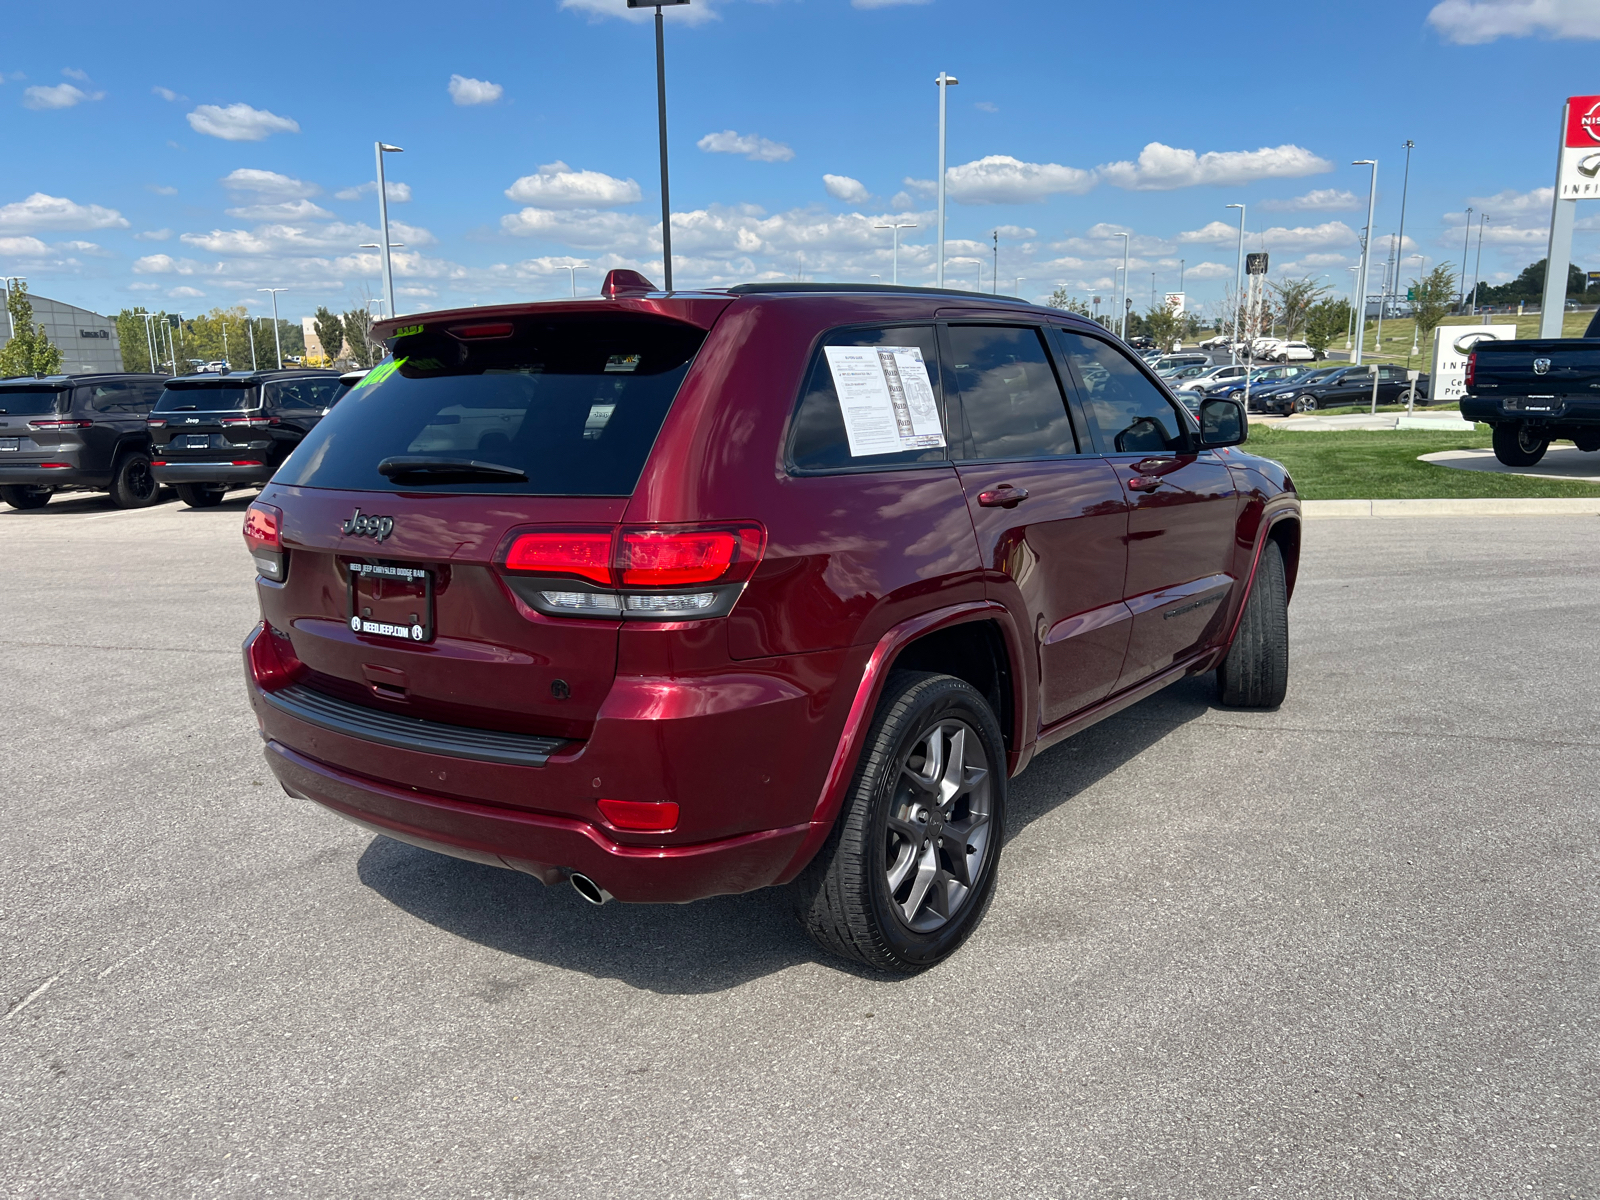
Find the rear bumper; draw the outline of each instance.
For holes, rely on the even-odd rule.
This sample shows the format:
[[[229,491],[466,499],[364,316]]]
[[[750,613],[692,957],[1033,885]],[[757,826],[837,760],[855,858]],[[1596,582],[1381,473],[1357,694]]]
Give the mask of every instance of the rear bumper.
[[[186,484],[224,483],[235,486],[258,484],[265,485],[275,470],[269,465],[236,466],[226,462],[190,462],[168,461],[161,465],[152,465],[152,471],[155,479],[160,483],[169,485]]]
[[[665,846],[622,845],[593,824],[574,819],[509,810],[401,789],[339,770],[269,739],[265,751],[269,765],[288,794],[315,802],[366,828],[426,849],[472,861],[523,871],[553,885],[577,873],[585,874],[620,901],[682,903],[711,896],[749,891],[775,882],[810,830],[809,824],[765,830],[701,844]]]
[[[1583,425],[1600,424],[1600,397],[1557,395],[1547,400],[1537,400],[1532,403],[1548,403],[1551,407],[1545,411],[1529,410],[1520,406],[1528,401],[1526,397],[1486,397],[1467,395],[1461,399],[1460,408],[1463,418],[1487,423],[1514,422],[1538,425]]]
[[[57,487],[74,487],[103,488],[109,486],[110,478],[108,473],[83,472],[75,463],[65,468],[46,468],[37,464],[23,463],[8,463],[0,460],[0,486],[43,485]],[[70,461],[70,455],[59,460],[53,459],[48,461]]]

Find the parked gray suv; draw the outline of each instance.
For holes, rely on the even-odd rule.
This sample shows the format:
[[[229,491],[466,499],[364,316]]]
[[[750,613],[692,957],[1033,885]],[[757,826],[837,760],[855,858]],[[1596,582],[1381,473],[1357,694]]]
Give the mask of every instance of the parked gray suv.
[[[106,373],[0,379],[0,498],[16,509],[42,508],[56,492],[79,490],[108,492],[114,504],[127,509],[156,503],[160,489],[152,473],[146,417],[160,395],[166,378],[151,374]]]

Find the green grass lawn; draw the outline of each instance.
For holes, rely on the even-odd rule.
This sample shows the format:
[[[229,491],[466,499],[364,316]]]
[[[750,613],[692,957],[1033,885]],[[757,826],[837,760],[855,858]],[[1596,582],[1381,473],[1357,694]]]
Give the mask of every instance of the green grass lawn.
[[[1348,499],[1519,497],[1543,498],[1600,496],[1600,485],[1461,470],[1418,461],[1418,455],[1446,450],[1488,448],[1492,442],[1484,425],[1476,433],[1443,434],[1419,430],[1324,432],[1287,432],[1254,424],[1244,449],[1282,463],[1289,471],[1302,499]],[[1600,456],[1596,457],[1596,473],[1600,475]]]

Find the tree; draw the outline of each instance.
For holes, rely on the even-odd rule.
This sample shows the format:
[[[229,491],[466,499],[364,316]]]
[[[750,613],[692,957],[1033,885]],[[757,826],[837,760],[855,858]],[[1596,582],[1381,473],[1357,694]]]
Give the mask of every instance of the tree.
[[[1089,305],[1086,301],[1078,299],[1072,295],[1063,287],[1057,287],[1046,303],[1050,307],[1060,310],[1074,313],[1086,317],[1091,317]]]
[[[1179,332],[1181,321],[1176,312],[1178,302],[1176,297],[1151,307],[1145,315],[1143,321],[1145,333],[1153,339],[1157,347],[1165,351],[1171,347]]]
[[[373,322],[370,310],[358,307],[343,314],[342,323],[344,339],[349,344],[353,358],[362,366],[370,367],[373,363],[375,353],[381,355],[381,347],[375,348],[371,344],[370,335]]]
[[[1479,285],[1477,301],[1483,304],[1511,303],[1542,299],[1548,260],[1542,259],[1525,267],[1515,279],[1497,286]],[[1567,294],[1575,296],[1583,294],[1587,288],[1586,273],[1581,269],[1569,262]]]
[[[1432,331],[1453,306],[1456,298],[1455,277],[1453,270],[1448,264],[1441,264],[1428,273],[1425,280],[1411,280],[1413,314],[1416,322],[1416,334],[1419,344],[1429,337]]]
[[[27,295],[25,280],[18,279],[7,285],[6,304],[14,334],[0,351],[0,377],[39,376],[60,373],[62,361],[61,350],[50,343],[43,325],[34,325],[33,309]]]
[[[322,353],[332,361],[340,358],[344,340],[344,326],[340,316],[332,312],[325,306],[320,306],[316,309],[313,319],[314,331],[322,347]]]
[[[1314,350],[1325,351],[1335,339],[1345,334],[1349,328],[1351,306],[1347,300],[1325,298],[1312,305],[1307,311],[1305,321],[1305,340]]]
[[[1309,310],[1328,293],[1328,288],[1309,276],[1298,279],[1281,279],[1268,285],[1277,298],[1282,320],[1285,325],[1285,338],[1292,341],[1305,325]]]

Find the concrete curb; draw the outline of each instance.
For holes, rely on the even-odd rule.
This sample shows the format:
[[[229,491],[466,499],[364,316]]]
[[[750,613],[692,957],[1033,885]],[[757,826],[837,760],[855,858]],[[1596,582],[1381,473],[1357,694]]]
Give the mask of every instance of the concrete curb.
[[[1303,502],[1303,514],[1308,519],[1341,518],[1402,518],[1406,517],[1600,515],[1600,497],[1590,498],[1371,499],[1313,500]]]

